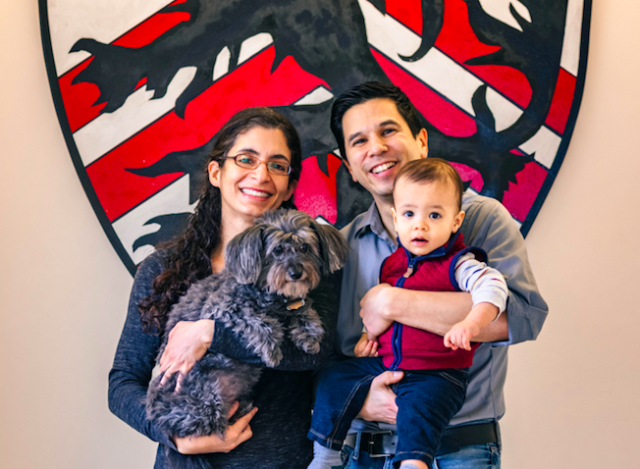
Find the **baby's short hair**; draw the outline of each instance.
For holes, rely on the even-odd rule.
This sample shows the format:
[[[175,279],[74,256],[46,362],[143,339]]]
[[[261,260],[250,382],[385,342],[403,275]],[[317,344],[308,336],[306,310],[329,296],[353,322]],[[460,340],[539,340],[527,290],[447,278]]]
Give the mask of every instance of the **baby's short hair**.
[[[463,183],[457,171],[446,161],[442,159],[429,157],[411,161],[405,165],[400,171],[397,176],[394,183],[394,192],[398,182],[402,179],[407,179],[408,181],[417,183],[422,182],[428,183],[431,182],[441,182],[445,183],[450,180],[453,183],[457,198],[458,208],[460,211],[462,204],[462,194],[464,191]]]

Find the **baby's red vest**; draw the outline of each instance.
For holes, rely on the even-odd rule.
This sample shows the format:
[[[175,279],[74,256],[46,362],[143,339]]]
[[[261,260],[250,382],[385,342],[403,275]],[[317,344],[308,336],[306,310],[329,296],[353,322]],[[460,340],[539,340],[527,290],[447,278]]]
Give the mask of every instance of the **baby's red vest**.
[[[401,246],[384,261],[381,270],[381,283],[387,283],[391,285],[412,290],[435,291],[460,291],[455,278],[455,264],[461,255],[472,250],[480,261],[485,261],[484,252],[474,248],[468,248],[464,245],[462,233],[456,233],[447,244],[426,256],[418,257],[412,255]],[[395,322],[391,327],[380,336],[378,353],[388,369],[417,370],[452,368],[466,368],[471,366],[474,352],[480,344],[472,344],[472,351],[461,349],[455,351],[444,346],[444,340],[442,336]],[[413,264],[413,271],[405,278],[410,264]]]

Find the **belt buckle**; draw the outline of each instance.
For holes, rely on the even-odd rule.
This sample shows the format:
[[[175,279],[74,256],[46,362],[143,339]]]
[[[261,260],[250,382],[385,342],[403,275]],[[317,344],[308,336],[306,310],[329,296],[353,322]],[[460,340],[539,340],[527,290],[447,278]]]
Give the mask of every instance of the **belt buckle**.
[[[395,455],[395,452],[391,453],[385,452],[384,442],[385,436],[391,436],[393,432],[386,432],[382,433],[369,434],[371,435],[367,442],[367,452],[370,458],[382,458]]]

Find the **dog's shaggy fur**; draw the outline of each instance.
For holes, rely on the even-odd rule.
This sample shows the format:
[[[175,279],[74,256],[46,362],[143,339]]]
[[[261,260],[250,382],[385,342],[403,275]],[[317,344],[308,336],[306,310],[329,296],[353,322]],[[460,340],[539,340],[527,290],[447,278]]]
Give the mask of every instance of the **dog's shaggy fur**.
[[[216,320],[216,328],[223,327],[232,331],[269,367],[276,367],[283,357],[280,346],[287,334],[298,348],[309,354],[318,354],[324,332],[321,320],[308,299],[297,309],[290,307],[318,285],[322,276],[340,269],[346,260],[347,246],[339,232],[331,226],[319,224],[303,212],[280,210],[266,213],[256,220],[255,225],[234,238],[227,246],[225,254],[226,270],[192,285],[170,312],[158,361],[166,345],[170,331],[178,322],[211,319]],[[227,417],[233,403],[238,400],[241,404],[236,416],[244,415],[252,407],[248,397],[260,374],[259,369],[219,353],[207,353],[182,380],[179,391],[175,393],[175,375],[161,388],[159,376],[150,383],[146,406],[148,418],[168,435],[178,437],[218,434],[223,435],[229,423]]]

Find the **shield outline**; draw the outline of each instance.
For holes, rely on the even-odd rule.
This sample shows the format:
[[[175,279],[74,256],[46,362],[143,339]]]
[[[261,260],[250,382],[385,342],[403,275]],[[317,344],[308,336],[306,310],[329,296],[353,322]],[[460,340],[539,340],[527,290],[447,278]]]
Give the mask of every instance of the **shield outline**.
[[[51,43],[47,0],[39,0],[39,10],[41,37],[47,74],[57,116],[73,163],[86,195],[104,231],[116,252],[131,275],[135,275],[137,267],[129,255],[108,218],[97,196],[81,158],[71,131],[63,103]],[[578,70],[572,103],[558,150],[546,177],[525,219],[520,226],[520,230],[524,238],[528,234],[556,178],[565,156],[572,137],[583,95],[586,76],[592,6],[592,0],[583,0],[583,5]]]

